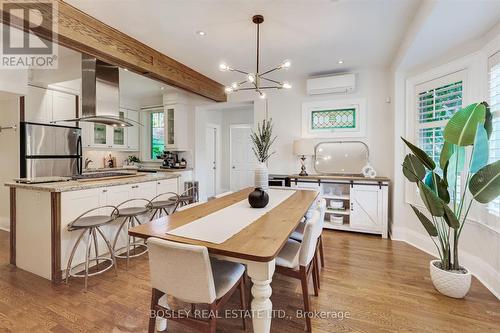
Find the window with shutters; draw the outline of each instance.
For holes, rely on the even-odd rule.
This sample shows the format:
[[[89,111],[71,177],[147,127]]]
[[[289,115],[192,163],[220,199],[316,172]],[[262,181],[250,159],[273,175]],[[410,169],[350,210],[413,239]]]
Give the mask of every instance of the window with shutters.
[[[489,77],[489,104],[493,119],[493,130],[490,138],[489,157],[489,163],[494,162],[500,159],[500,51],[488,58],[488,65],[489,69],[488,73]],[[488,212],[496,217],[500,216],[500,198],[497,198],[488,204]]]
[[[446,124],[453,114],[462,108],[463,90],[464,90],[463,79],[463,73],[457,72],[416,86],[416,136],[419,147],[427,153],[435,162],[437,166],[436,172],[442,176],[442,171],[439,167],[439,163],[440,153],[444,143],[443,131]],[[457,182],[457,188],[456,195],[460,196],[460,177]],[[450,193],[453,199],[453,193]]]

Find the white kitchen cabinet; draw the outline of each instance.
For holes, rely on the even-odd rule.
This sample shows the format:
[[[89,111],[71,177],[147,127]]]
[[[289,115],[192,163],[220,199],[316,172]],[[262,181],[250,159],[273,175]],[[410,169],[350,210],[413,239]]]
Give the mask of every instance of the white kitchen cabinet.
[[[165,118],[164,116],[166,133],[165,140],[165,145],[167,149],[184,150],[188,150],[189,145],[188,140],[188,135],[189,131],[188,126],[188,106],[181,104],[172,104],[164,106]]]
[[[25,97],[25,121],[29,122],[44,123],[49,123],[52,119],[52,91],[46,89],[30,86],[28,88],[28,93]]]
[[[140,129],[138,124],[139,122],[139,112],[137,111],[131,110],[127,110],[127,118],[133,120],[133,126],[126,129],[127,149],[131,151],[139,151],[139,146],[140,142],[139,141]]]
[[[157,181],[156,188],[157,195],[169,192],[172,192],[180,194],[179,182],[179,178],[174,178],[170,179],[166,179]]]
[[[57,91],[52,91],[52,120],[54,121],[72,119],[76,117],[76,102],[77,100],[75,95],[70,94]],[[61,122],[57,125],[75,126],[75,122]]]
[[[28,93],[25,97],[25,121],[50,124],[53,120],[54,121],[76,118],[76,96],[72,94],[37,87],[29,86],[28,89]],[[62,122],[57,125],[75,126],[75,122]]]

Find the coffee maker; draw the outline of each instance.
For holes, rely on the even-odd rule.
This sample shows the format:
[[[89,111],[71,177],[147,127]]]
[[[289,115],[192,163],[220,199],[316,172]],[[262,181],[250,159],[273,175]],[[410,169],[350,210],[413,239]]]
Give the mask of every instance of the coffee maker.
[[[168,151],[164,151],[163,156],[163,162],[162,166],[165,168],[174,168],[176,164],[177,162],[178,164],[178,155],[172,152]]]

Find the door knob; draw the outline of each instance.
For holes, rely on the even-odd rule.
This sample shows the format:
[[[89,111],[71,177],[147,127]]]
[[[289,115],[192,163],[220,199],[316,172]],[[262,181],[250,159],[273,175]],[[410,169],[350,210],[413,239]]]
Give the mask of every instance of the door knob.
[[[232,166],[232,169],[236,169],[235,166]]]

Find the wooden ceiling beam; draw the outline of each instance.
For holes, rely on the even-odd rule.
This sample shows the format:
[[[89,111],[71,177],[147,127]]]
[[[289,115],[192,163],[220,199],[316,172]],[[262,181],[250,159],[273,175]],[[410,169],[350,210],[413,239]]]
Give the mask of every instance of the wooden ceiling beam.
[[[225,102],[227,98],[223,85],[211,79],[135,39],[111,27],[61,0],[54,0],[58,8],[58,27],[56,42],[61,45],[73,50],[91,55],[103,61],[128,69],[132,71],[165,83],[208,98],[218,102]],[[50,27],[40,27],[37,34],[52,41]],[[8,16],[2,13],[1,18],[4,23],[22,29],[25,28],[17,22],[11,22]],[[40,2],[36,7],[41,12],[47,12],[50,8],[41,0],[34,0]]]

